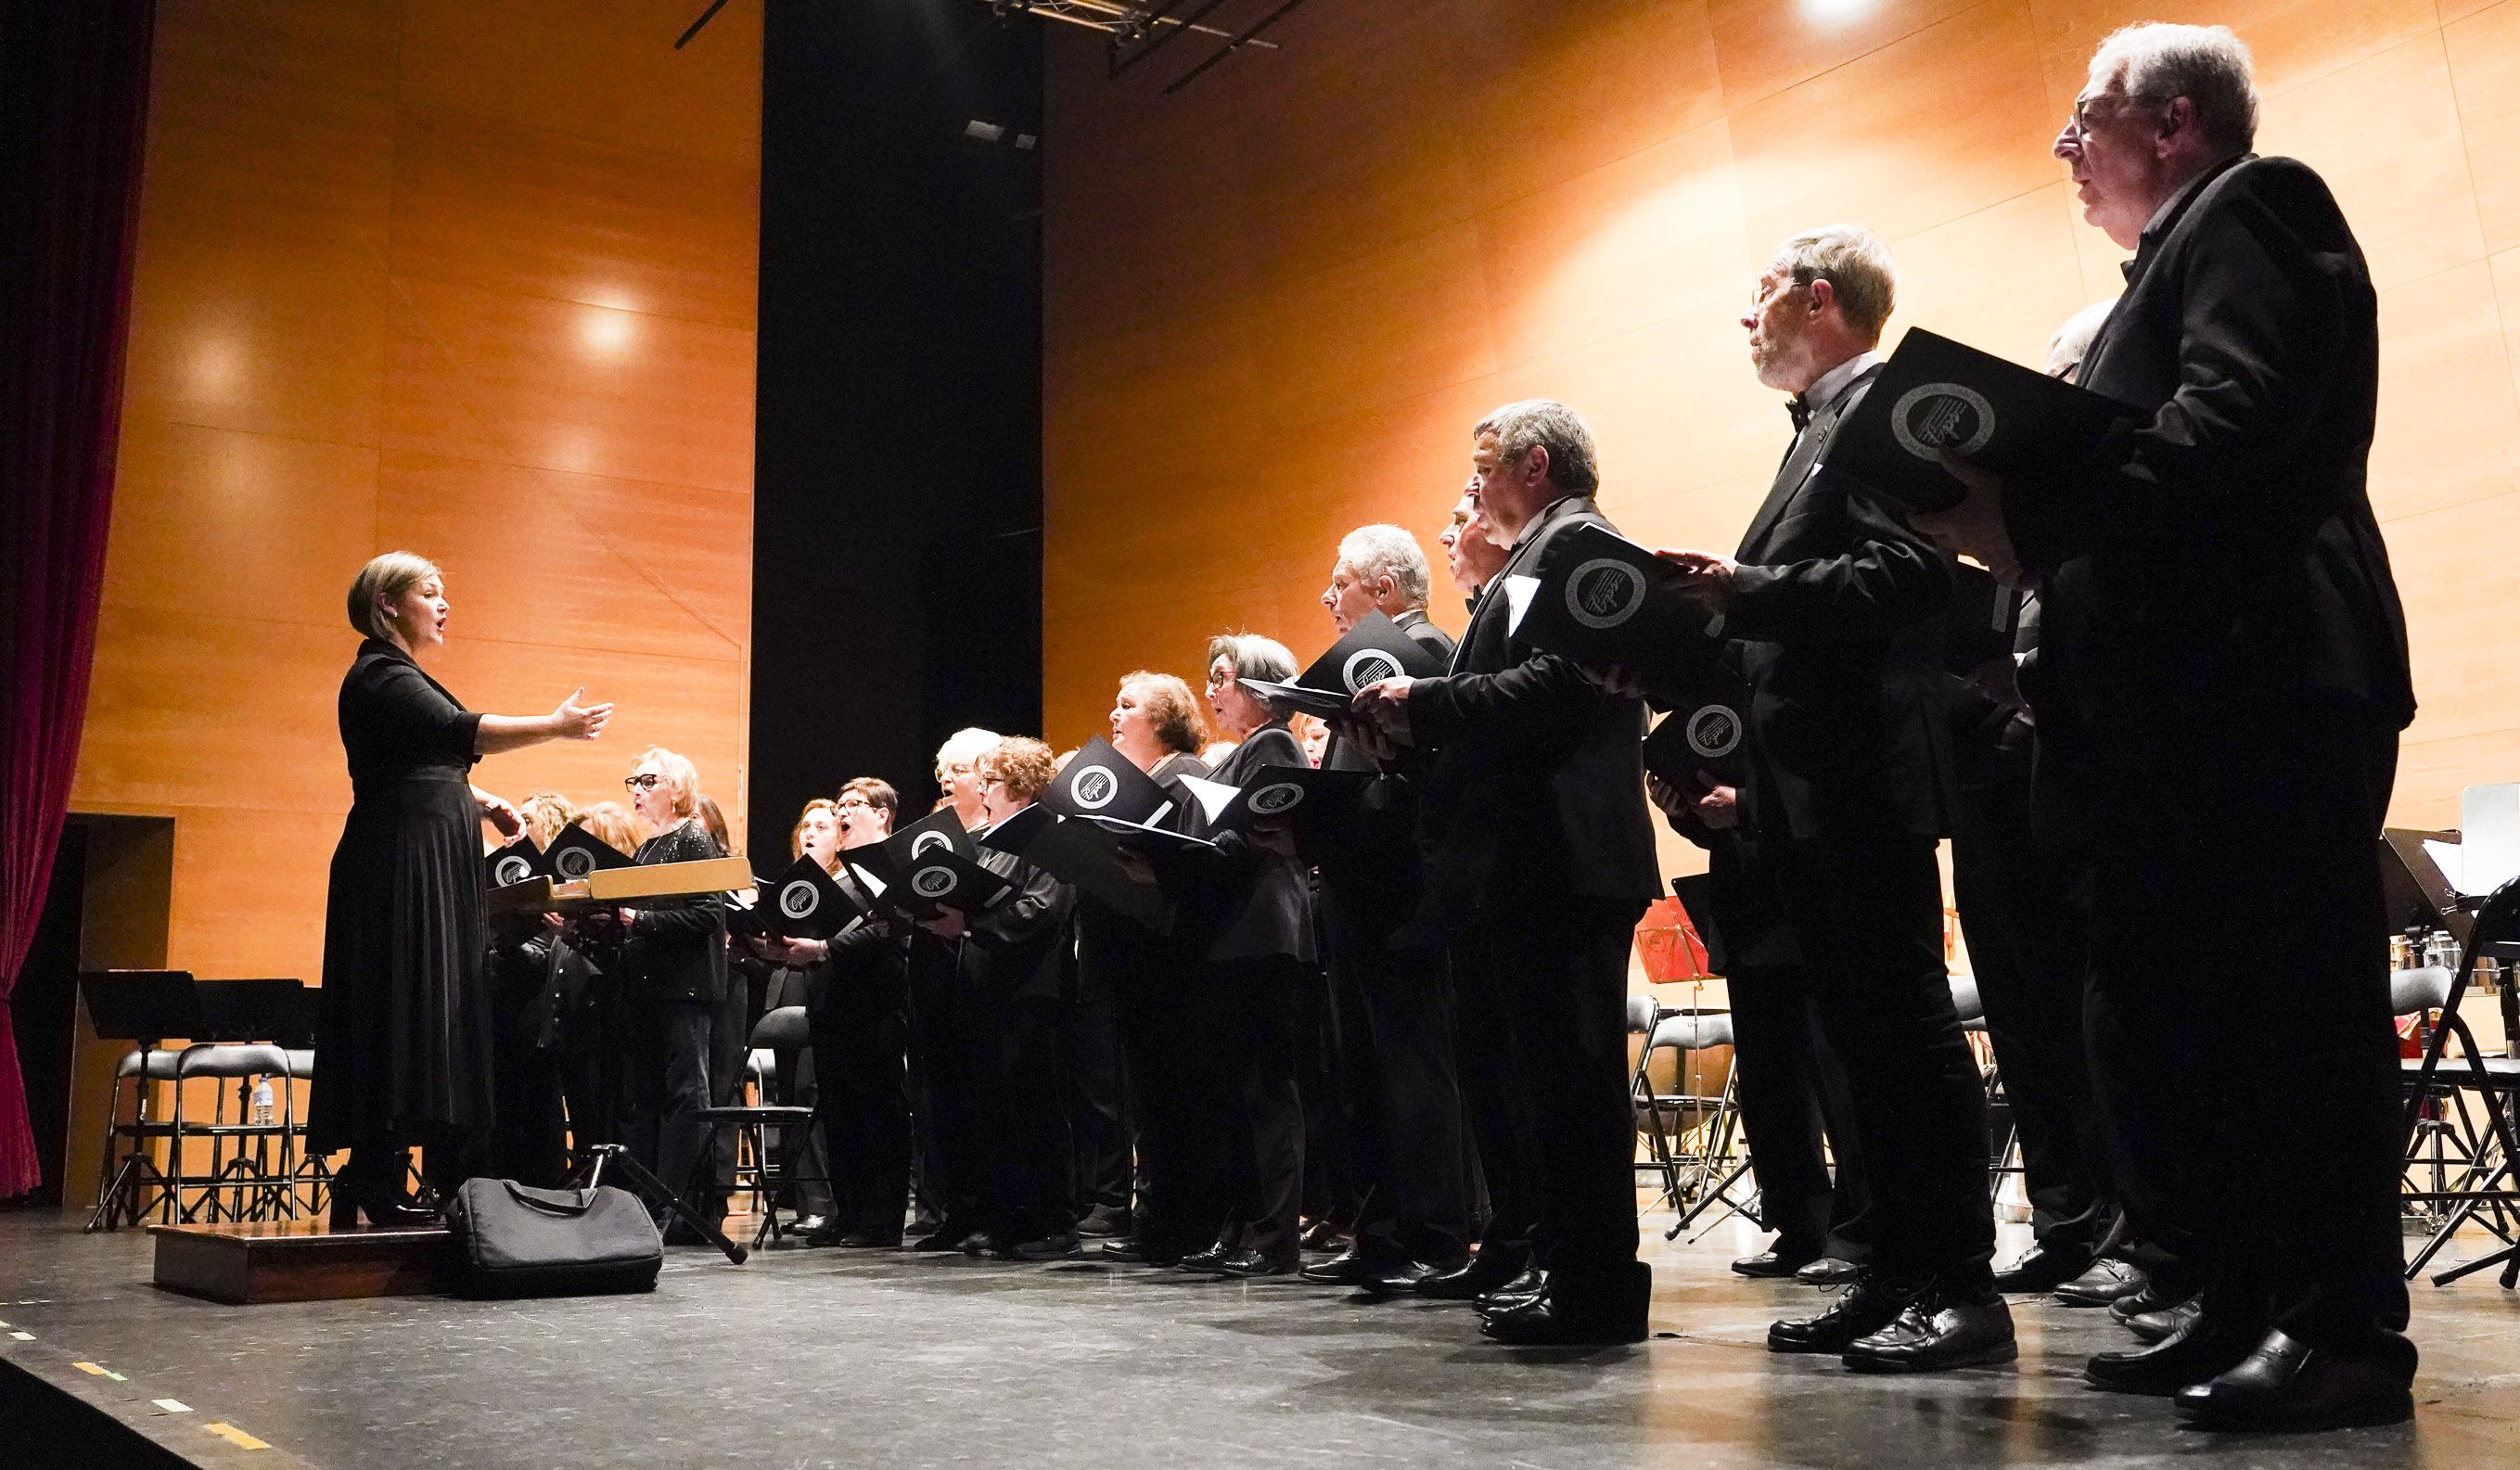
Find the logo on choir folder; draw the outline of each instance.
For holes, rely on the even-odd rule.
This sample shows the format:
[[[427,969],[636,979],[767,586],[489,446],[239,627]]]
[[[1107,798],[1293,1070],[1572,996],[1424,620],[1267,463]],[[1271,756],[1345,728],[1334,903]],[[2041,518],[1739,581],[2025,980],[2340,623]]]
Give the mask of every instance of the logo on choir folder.
[[[1944,451],[1962,458],[1976,454],[1992,440],[1998,420],[1993,405],[1981,392],[1960,383],[1946,381],[1921,384],[1904,393],[1891,410],[1888,423],[1894,439],[1912,456],[1929,461]]]
[[[1625,561],[1601,557],[1580,564],[1565,584],[1564,600],[1568,613],[1585,627],[1599,630],[1620,626],[1642,608],[1645,600],[1646,584],[1642,570]]]
[[[1343,664],[1341,678],[1348,692],[1355,693],[1370,685],[1400,676],[1405,672],[1398,658],[1390,652],[1377,648],[1365,648],[1352,653]]]
[[[1110,804],[1120,790],[1117,777],[1106,768],[1096,766],[1081,772],[1071,786],[1069,795],[1077,806],[1088,811],[1099,811]]]
[[[951,848],[951,839],[942,832],[930,829],[920,833],[912,839],[911,854],[914,861],[940,847]]]
[[[523,881],[532,875],[532,864],[521,855],[510,855],[500,860],[493,868],[493,882],[495,886],[505,886]]]
[[[553,860],[554,869],[563,880],[573,882],[585,879],[595,869],[596,858],[591,852],[575,847],[565,847],[558,851]]]
[[[1710,704],[1690,713],[1683,732],[1691,750],[1707,759],[1720,759],[1738,747],[1742,735],[1742,723],[1737,713],[1726,705]]]
[[[1297,783],[1290,781],[1280,781],[1255,789],[1249,797],[1246,805],[1252,813],[1265,817],[1281,814],[1299,804],[1304,798],[1303,788]]]
[[[957,884],[957,875],[950,868],[931,867],[919,869],[912,875],[911,886],[914,892],[923,898],[936,899],[952,892]]]
[[[788,918],[801,920],[811,915],[819,906],[822,898],[810,881],[801,879],[785,886],[780,892],[778,902],[780,910]]]

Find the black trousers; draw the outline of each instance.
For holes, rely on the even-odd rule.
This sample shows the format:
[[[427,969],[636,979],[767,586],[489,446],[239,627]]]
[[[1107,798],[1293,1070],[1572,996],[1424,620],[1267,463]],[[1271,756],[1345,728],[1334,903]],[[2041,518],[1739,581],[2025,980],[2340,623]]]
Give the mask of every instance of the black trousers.
[[[2050,1250],[2090,1250],[2101,1244],[2117,1215],[2106,1135],[2094,1102],[2084,1019],[2092,878],[2086,864],[2032,839],[2030,752],[1999,752],[1991,780],[1963,787],[1951,848],[1958,912],[2019,1145],[2036,1239]]]
[[[1483,1255],[1527,1253],[1532,1247],[1541,1210],[1542,1191],[1530,1091],[1524,1084],[1512,1027],[1517,991],[1491,953],[1494,946],[1475,931],[1461,938],[1448,954],[1455,981],[1454,1047],[1466,1120],[1485,1201],[1485,1214],[1478,1232],[1478,1246]]]
[[[914,1098],[924,1110],[917,1123],[923,1203],[943,1220],[965,1227],[976,1227],[982,1219],[989,1154],[982,1101],[991,1068],[987,1060],[988,1040],[980,1028],[980,1003],[961,975],[948,947],[942,958],[914,952],[909,973],[909,1040],[914,1077],[924,1085]]]
[[[540,1187],[557,1187],[567,1175],[567,1156],[562,1095],[562,1063],[552,1007],[557,981],[551,964],[556,948],[549,940],[543,945],[499,947],[484,969],[493,989],[492,1071],[494,1108],[486,1167],[494,1176]]]
[[[1360,1123],[1360,1102],[1350,1053],[1366,1024],[1349,996],[1339,990],[1324,968],[1311,967],[1299,979],[1295,1013],[1296,1074],[1305,1116],[1305,1161],[1302,1211],[1308,1220],[1326,1221],[1343,1229],[1356,1228],[1367,1187],[1356,1146]]]
[[[1357,912],[1357,896],[1334,890],[1325,900],[1326,932],[1329,942],[1328,982],[1337,1015],[1339,1072],[1346,1091],[1349,1153],[1360,1197],[1355,1227],[1360,1248],[1382,1258],[1441,1262],[1461,1255],[1476,1232],[1471,1182],[1464,1172],[1463,1102],[1455,1061],[1453,981],[1448,955],[1438,948],[1384,949],[1385,926]]]
[[[1198,1250],[1215,1241],[1227,1222],[1212,1191],[1202,1183],[1202,1148],[1197,1130],[1202,1085],[1200,1069],[1224,1065],[1224,1059],[1201,1056],[1190,1040],[1194,1034],[1194,999],[1199,980],[1198,958],[1181,944],[1131,926],[1113,936],[1106,926],[1129,924],[1108,911],[1081,918],[1082,923],[1106,925],[1103,936],[1087,935],[1080,949],[1081,964],[1105,966],[1112,989],[1136,1132],[1138,1189],[1135,1226],[1140,1239],[1161,1249]]]
[[[1943,952],[1940,879],[1933,838],[1901,834],[1799,841],[1763,839],[1760,868],[1773,874],[1797,943],[1827,1045],[1845,1070],[1854,1116],[1854,1133],[1871,1189],[1874,1270],[1895,1280],[1939,1276],[1962,1292],[1991,1285],[1994,1227],[1988,1184],[1989,1150],[1983,1083],[1954,1007]]]
[[[2272,1325],[2313,1346],[2347,1347],[2408,1319],[2398,1195],[2402,1162],[2399,1067],[2387,974],[2386,922],[2376,846],[2397,765],[2397,733],[2329,709],[2277,707],[2235,714],[2190,739],[2096,753],[2094,810],[2119,819],[2097,830],[2089,1021],[2098,1094],[2116,1150],[2119,1187],[2134,1234],[2160,1254],[2149,1264],[2202,1287],[2208,1320],[2240,1337]]]
[[[1068,1002],[1064,1018],[1067,1116],[1072,1137],[1077,1202],[1082,1211],[1100,1207],[1125,1212],[1130,1207],[1132,1188],[1132,1128],[1120,1044],[1116,1002],[1107,991],[1081,994]]]
[[[816,1120],[803,1130],[772,1131],[772,1146],[788,1150],[781,1160],[783,1170],[797,1181],[781,1204],[793,1208],[801,1215],[830,1218],[834,1203],[827,1136],[819,1104],[822,1050],[819,1039],[810,1037],[807,1047],[776,1053],[772,1103],[814,1109]],[[784,967],[769,972],[764,990],[762,1011],[797,1005],[807,1007],[810,1033],[812,991],[807,972]]]
[[[1198,1089],[1192,1189],[1201,1217],[1221,1220],[1220,1236],[1275,1260],[1291,1262],[1299,1256],[1305,1151],[1304,1110],[1296,1076],[1298,988],[1310,969],[1290,957],[1264,958],[1208,964],[1197,985],[1191,1035],[1204,1085]]]
[[[1854,1104],[1843,1069],[1826,1044],[1809,980],[1798,966],[1764,968],[1736,964],[1725,975],[1735,1037],[1735,1091],[1766,1225],[1778,1233],[1778,1250],[1791,1255],[1815,1250],[1838,1259],[1861,1263],[1870,1260],[1869,1189],[1857,1137]],[[1823,1145],[1834,1153],[1834,1171]]]
[[[1506,1035],[1528,1121],[1531,1237],[1536,1260],[1568,1289],[1615,1280],[1635,1260],[1639,1239],[1633,1106],[1629,1092],[1626,1013],[1628,960],[1644,902],[1519,895],[1476,922],[1460,950],[1464,968],[1480,971],[1479,989],[1503,1002]],[[1465,1051],[1465,1069],[1479,1064]]]
[[[902,982],[897,969],[827,977],[809,1011],[816,1067],[818,1128],[824,1139],[832,1174],[832,1219],[842,1229],[881,1240],[898,1240],[902,1234],[909,1185],[911,1135],[906,1060],[906,1008]]]
[[[630,1154],[706,1216],[722,1216],[727,1204],[709,1166],[713,1130],[700,1114],[713,1100],[710,1073],[714,1006],[698,1001],[632,1000],[624,1006],[629,1053],[619,1116],[624,1142]]]
[[[987,1170],[982,1223],[1008,1245],[1066,1234],[1077,1221],[1071,1136],[1066,1114],[1054,1100],[1065,1095],[1065,1040],[1060,1027],[1061,1002],[1052,997],[1003,1001],[989,1007],[987,1031],[981,1039],[986,1069],[978,1118],[986,1150]]]

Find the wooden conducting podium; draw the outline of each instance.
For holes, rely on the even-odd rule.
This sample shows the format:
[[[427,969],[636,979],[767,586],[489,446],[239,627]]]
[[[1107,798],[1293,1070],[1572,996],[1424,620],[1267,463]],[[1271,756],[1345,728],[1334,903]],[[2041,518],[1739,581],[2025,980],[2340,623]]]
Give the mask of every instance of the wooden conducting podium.
[[[234,1224],[155,1225],[153,1280],[161,1288],[233,1304],[362,1298],[428,1293],[445,1287],[452,1257],[449,1231],[440,1224],[415,1227],[328,1229],[320,1200],[315,1219]],[[492,915],[538,913],[568,913],[751,887],[755,879],[745,859],[724,859],[602,869],[570,882],[538,877],[498,888],[485,896],[485,912]],[[728,1248],[733,1259],[742,1260],[740,1248]]]

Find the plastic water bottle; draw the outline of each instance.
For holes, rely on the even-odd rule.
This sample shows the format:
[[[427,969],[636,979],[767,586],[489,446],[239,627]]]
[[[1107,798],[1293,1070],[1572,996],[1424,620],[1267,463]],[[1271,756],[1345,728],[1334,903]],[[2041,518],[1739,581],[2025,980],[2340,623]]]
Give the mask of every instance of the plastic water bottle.
[[[257,1126],[267,1126],[273,1122],[274,1092],[268,1077],[258,1081],[251,1094],[250,1122]]]

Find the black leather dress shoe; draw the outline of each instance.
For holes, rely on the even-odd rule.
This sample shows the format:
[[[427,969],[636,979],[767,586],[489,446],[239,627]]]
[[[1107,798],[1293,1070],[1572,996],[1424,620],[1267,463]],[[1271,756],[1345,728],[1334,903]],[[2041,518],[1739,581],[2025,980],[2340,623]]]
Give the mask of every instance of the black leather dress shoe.
[[[1824,1313],[1809,1318],[1783,1319],[1771,1324],[1767,1341],[1771,1352],[1843,1354],[1858,1340],[1891,1325],[1923,1283],[1890,1284],[1870,1271],[1863,1271]]]
[[[1832,1286],[1852,1283],[1863,1270],[1858,1265],[1839,1258],[1823,1256],[1804,1266],[1794,1272],[1795,1279],[1807,1285],[1820,1286]]]
[[[801,1215],[791,1223],[788,1228],[809,1234],[824,1229],[829,1223],[828,1218],[820,1214]]]
[[[1543,1294],[1518,1306],[1487,1315],[1482,1322],[1481,1333],[1508,1346],[1610,1346],[1642,1342],[1647,1338],[1651,1288],[1650,1269],[1642,1262],[1628,1263],[1606,1279],[1577,1282],[1553,1272]]]
[[[1334,1257],[1303,1267],[1297,1273],[1300,1279],[1313,1284],[1354,1287],[1363,1287],[1391,1264],[1352,1248]]]
[[[2093,1258],[2086,1248],[2052,1248],[2043,1245],[2035,1245],[2009,1266],[1996,1272],[1993,1289],[2002,1294],[2047,1293],[2081,1275],[2092,1263]]]
[[[2072,1307],[2105,1307],[2126,1296],[2142,1289],[2148,1279],[2142,1269],[2128,1262],[2106,1257],[2095,1259],[2082,1274],[2055,1287],[2052,1293],[2059,1302]]]
[[[1490,1293],[1520,1273],[1528,1263],[1528,1251],[1505,1247],[1492,1252],[1484,1250],[1455,1269],[1430,1274],[1417,1282],[1413,1289],[1418,1296],[1440,1300],[1470,1301]]]
[[[1273,1257],[1251,1248],[1244,1247],[1234,1250],[1215,1262],[1209,1270],[1221,1276],[1239,1278],[1294,1274],[1298,1264],[1297,1256]]]
[[[1111,1237],[1128,1233],[1131,1226],[1131,1216],[1127,1208],[1098,1203],[1077,1223],[1076,1229],[1081,1236]]]
[[[1240,1248],[1231,1240],[1221,1238],[1206,1248],[1181,1256],[1175,1264],[1180,1270],[1203,1272],[1214,1272],[1227,1258],[1236,1254]]]
[[[2138,1339],[2147,1343],[2161,1343],[2202,1313],[2201,1296],[2181,1305],[2158,1312],[2142,1313],[2127,1319],[2124,1325]]]
[[[872,1249],[899,1249],[903,1242],[902,1237],[897,1234],[887,1236],[865,1230],[852,1230],[838,1237],[836,1244],[845,1248]]]
[[[967,1256],[979,1257],[1003,1253],[1008,1244],[994,1230],[981,1229],[972,1231],[965,1237],[961,1248]]]
[[[1804,1268],[1821,1259],[1823,1252],[1818,1249],[1791,1246],[1780,1241],[1776,1248],[1732,1261],[1730,1269],[1735,1273],[1749,1278],[1768,1279],[1792,1277]]]
[[[940,1225],[934,1232],[915,1241],[910,1248],[918,1252],[945,1252],[962,1250],[972,1232],[971,1227],[949,1221]]]
[[[1299,1239],[1300,1249],[1313,1252],[1341,1251],[1352,1245],[1352,1234],[1332,1221],[1326,1218],[1314,1222],[1306,1227]]]
[[[2007,1304],[1993,1290],[1980,1294],[1956,1293],[1936,1286],[1916,1295],[1889,1326],[1855,1340],[1841,1358],[1847,1368],[1876,1372],[1913,1372],[1936,1371],[2007,1362],[2018,1358],[2015,1334]]]
[[[1080,1255],[1080,1240],[1078,1232],[1073,1229],[1015,1243],[1006,1247],[998,1253],[1002,1258],[1021,1261],[1042,1262],[1068,1259]]]
[[[2417,1360],[2415,1345],[2395,1332],[2382,1334],[2360,1353],[2315,1348],[2277,1330],[2271,1332],[2241,1363],[2210,1380],[2180,1389],[2173,1407],[2190,1426],[2226,1430],[2314,1430],[2403,1422],[2414,1413],[2410,1388]]]
[[[1532,1264],[1513,1277],[1474,1300],[1474,1308],[1485,1315],[1515,1309],[1528,1304],[1546,1294],[1549,1282],[1549,1271],[1544,1268]]]
[[[2141,1349],[2102,1353],[2087,1360],[2083,1375],[2087,1384],[2105,1391],[2160,1397],[2172,1396],[2182,1388],[2210,1380],[2237,1365],[2249,1355],[2254,1339],[2244,1334],[2228,1334],[2218,1330],[2210,1319],[2199,1314],[2159,1344]]]
[[[2148,1278],[2142,1288],[2113,1300],[2108,1309],[2114,1318],[2122,1323],[2138,1314],[2166,1310],[2177,1306],[2196,1294],[2193,1289],[2169,1283],[2159,1279]]]
[[[1394,1295],[1413,1292],[1418,1282],[1440,1271],[1452,1269],[1459,1262],[1425,1263],[1405,1260],[1383,1266],[1373,1276],[1357,1284],[1365,1291],[1378,1295]]]

